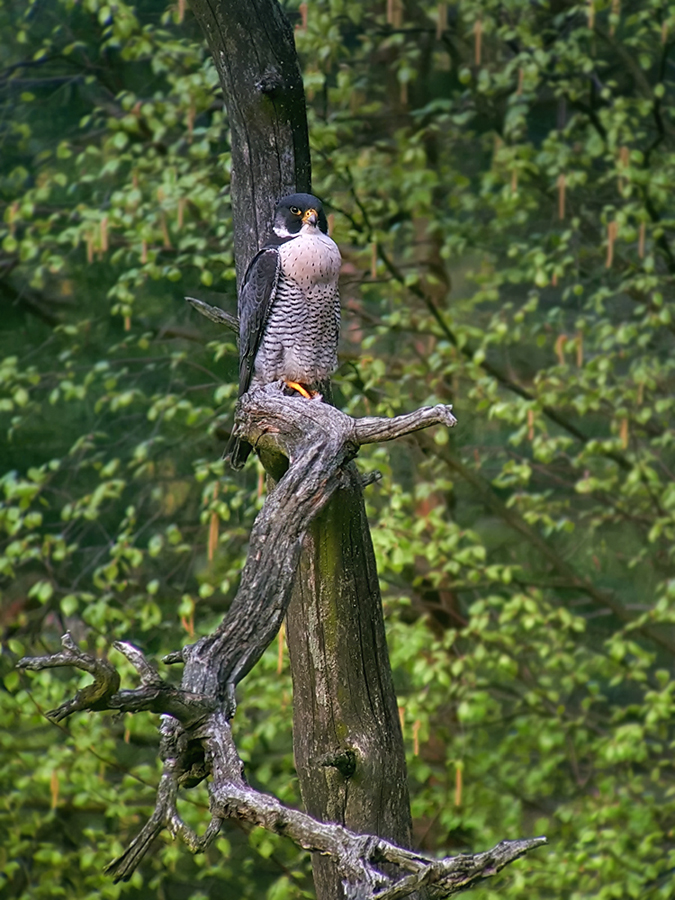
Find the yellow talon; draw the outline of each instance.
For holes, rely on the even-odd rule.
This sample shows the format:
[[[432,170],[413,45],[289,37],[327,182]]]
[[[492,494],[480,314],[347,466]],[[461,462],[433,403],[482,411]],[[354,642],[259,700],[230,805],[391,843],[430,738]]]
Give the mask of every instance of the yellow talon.
[[[286,385],[300,393],[301,395],[307,399],[311,399],[312,396],[307,390],[304,386],[297,382],[287,381]]]

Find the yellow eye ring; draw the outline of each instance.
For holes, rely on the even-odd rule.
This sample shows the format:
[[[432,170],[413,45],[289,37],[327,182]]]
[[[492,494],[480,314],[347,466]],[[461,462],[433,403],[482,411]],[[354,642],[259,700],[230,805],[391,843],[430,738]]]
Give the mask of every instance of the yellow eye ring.
[[[297,207],[295,206],[291,206],[290,209],[291,213],[295,215],[299,215],[301,214],[301,210]]]

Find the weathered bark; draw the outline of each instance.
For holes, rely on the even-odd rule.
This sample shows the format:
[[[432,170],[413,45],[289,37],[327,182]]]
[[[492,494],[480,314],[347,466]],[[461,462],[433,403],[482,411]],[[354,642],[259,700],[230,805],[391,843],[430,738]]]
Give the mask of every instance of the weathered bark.
[[[165,681],[131,644],[115,643],[140,674],[139,688],[120,691],[120,677],[109,662],[80,651],[68,634],[62,640],[63,650],[51,656],[21,659],[19,667],[32,670],[69,666],[91,673],[94,683],[47,715],[58,721],[79,710],[153,711],[165,713],[160,730],[160,755],[164,763],[154,813],[122,855],[107,868],[118,881],[129,879],[164,827],[196,853],[205,850],[218,834],[224,820],[236,817],[286,836],[313,853],[330,856],[347,900],[402,900],[423,888],[430,899],[447,897],[492,874],[527,851],[546,842],[544,837],[502,843],[481,854],[436,860],[414,853],[372,834],[358,834],[338,824],[323,823],[247,786],[242,774],[243,767],[232,739],[229,721],[234,712],[234,688],[267,648],[288,609],[304,532],[336,492],[349,484],[354,474],[350,461],[363,443],[392,439],[433,424],[451,426],[456,423],[448,407],[427,408],[393,419],[353,419],[321,402],[285,397],[279,385],[271,385],[241,398],[237,423],[248,440],[262,448],[270,458],[284,456],[289,460],[288,470],[266,502],[252,529],[249,555],[235,600],[217,631],[165,659],[185,664],[180,689]],[[179,787],[192,787],[209,775],[210,821],[201,838],[181,820],[176,803]]]
[[[309,813],[323,820],[337,822],[359,832],[377,834],[408,846],[410,839],[410,814],[404,750],[386,643],[375,560],[364,508],[360,478],[352,467],[348,486],[342,487],[307,532],[288,618],[287,634],[293,683],[295,761],[303,800]],[[304,94],[291,30],[276,1],[191,0],[191,6],[204,30],[221,79],[231,122],[233,219],[239,278],[259,246],[279,197],[294,190],[310,190],[310,162]],[[332,860],[315,854],[313,865],[318,900],[337,900],[344,896],[341,878]],[[267,470],[278,476],[270,459]]]
[[[352,464],[349,485],[339,490],[314,522],[306,538],[289,609],[287,633],[293,679],[295,760],[306,810],[324,821],[338,822],[360,833],[372,833],[410,847],[411,831],[405,757],[385,637],[380,594],[372,544],[365,512],[359,476]],[[344,896],[342,882],[333,859],[315,854],[313,860],[314,880],[319,900],[337,900]]]
[[[311,169],[304,89],[291,28],[276,0],[190,0],[190,5],[204,32],[218,72],[225,97],[231,131],[232,174],[231,193],[234,223],[234,244],[238,281],[267,234],[278,199],[291,192],[311,190]]]
[[[162,681],[135,647],[117,642],[114,646],[130,660],[141,676],[141,688],[119,692],[119,673],[105,660],[84,654],[66,634],[62,640],[63,651],[48,657],[21,659],[20,667],[34,670],[70,666],[89,672],[95,679],[90,691],[79,691],[77,697],[48,714],[57,721],[78,709],[116,709],[129,712],[138,711],[146,700],[153,704],[164,691],[171,713],[161,727],[161,753],[165,762],[153,815],[121,857],[106,868],[119,880],[128,880],[164,826],[196,853],[203,852],[217,837],[224,819],[236,818],[288,837],[307,850],[331,856],[342,878],[348,900],[402,900],[422,888],[431,900],[441,900],[497,873],[501,868],[547,841],[544,837],[502,842],[484,853],[439,859],[422,856],[374,836],[356,834],[339,825],[322,823],[301,812],[287,808],[270,795],[261,794],[247,785],[242,775],[243,767],[232,738],[229,718],[224,708],[209,712],[210,703],[204,705],[205,722],[186,731],[177,724],[184,721],[174,703],[176,689]],[[202,745],[212,779],[210,787],[210,821],[201,838],[181,820],[176,805],[178,786],[193,783],[205,776],[202,767],[184,765],[191,758],[190,741]],[[186,695],[183,709],[191,721],[200,701]],[[384,868],[397,872],[394,879],[383,873]]]

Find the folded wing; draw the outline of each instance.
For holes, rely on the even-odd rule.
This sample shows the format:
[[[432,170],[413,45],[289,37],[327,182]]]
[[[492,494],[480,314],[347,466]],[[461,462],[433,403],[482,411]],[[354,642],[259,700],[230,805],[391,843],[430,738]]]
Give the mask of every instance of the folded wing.
[[[265,248],[254,257],[246,273],[239,300],[240,354],[239,385],[239,397],[249,389],[253,373],[256,356],[265,332],[271,309],[275,299],[281,268],[280,256],[277,248]]]

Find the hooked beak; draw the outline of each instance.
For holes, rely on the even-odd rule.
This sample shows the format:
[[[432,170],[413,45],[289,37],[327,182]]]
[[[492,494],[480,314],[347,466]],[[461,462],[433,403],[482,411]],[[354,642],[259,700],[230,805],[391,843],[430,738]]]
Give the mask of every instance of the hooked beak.
[[[318,214],[316,210],[310,207],[303,215],[302,220],[303,225],[310,224],[316,226],[318,222]]]

